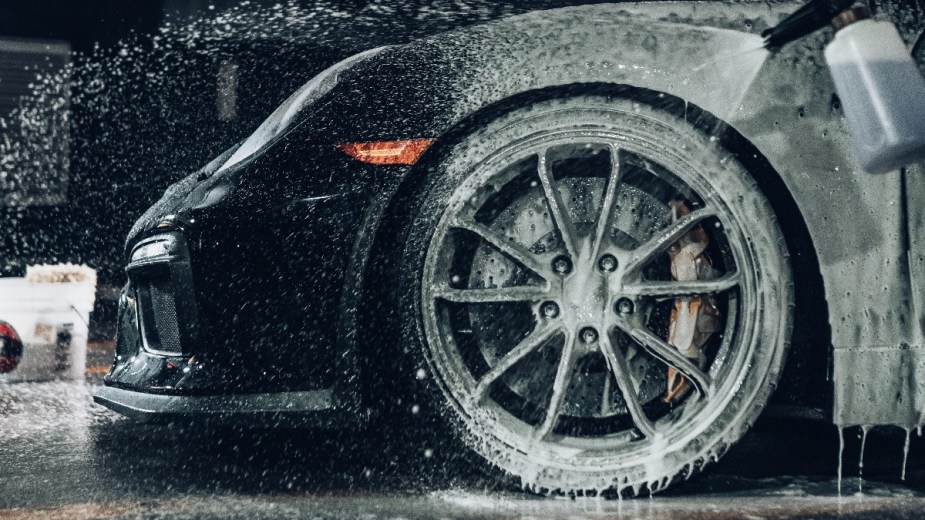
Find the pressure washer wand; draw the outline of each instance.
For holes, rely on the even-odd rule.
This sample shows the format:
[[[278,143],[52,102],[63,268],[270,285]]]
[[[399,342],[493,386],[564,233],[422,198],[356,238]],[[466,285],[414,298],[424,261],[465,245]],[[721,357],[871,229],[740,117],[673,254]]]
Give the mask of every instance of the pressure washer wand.
[[[764,46],[771,50],[778,49],[784,45],[810,34],[828,25],[836,15],[853,5],[854,0],[812,0],[793,13],[776,26],[766,30],[761,34],[765,39]]]
[[[805,36],[831,23],[837,33],[824,52],[850,130],[854,139],[856,154],[862,167],[869,173],[883,173],[925,159],[925,81],[893,23],[872,20],[866,7],[859,5],[851,7],[851,0],[812,0],[775,27],[764,31],[765,47],[772,50]]]

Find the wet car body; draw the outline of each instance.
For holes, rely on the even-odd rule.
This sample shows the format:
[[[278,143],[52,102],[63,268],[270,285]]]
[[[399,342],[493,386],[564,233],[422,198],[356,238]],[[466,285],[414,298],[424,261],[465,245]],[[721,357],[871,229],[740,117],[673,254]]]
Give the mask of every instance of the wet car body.
[[[720,128],[723,141],[750,170],[771,201],[787,236],[798,286],[794,344],[777,398],[782,410],[847,424],[916,424],[921,394],[911,377],[879,378],[880,385],[869,385],[870,373],[887,374],[916,365],[921,309],[915,305],[923,281],[914,247],[919,241],[914,169],[870,177],[856,167],[834,90],[818,55],[825,39],[813,37],[771,56],[748,86],[709,73],[686,85],[671,73],[676,66],[713,57],[720,48],[740,42],[731,31],[759,33],[798,5],[657,3],[588,6],[532,13],[383,50],[339,73],[336,86],[299,113],[296,123],[238,164],[221,169],[235,148],[175,185],[135,224],[125,245],[129,281],[120,299],[120,330],[116,360],[96,401],[138,418],[206,416],[266,424],[344,425],[362,423],[368,412],[369,380],[377,379],[375,353],[390,324],[380,281],[394,268],[395,222],[405,218],[403,203],[447,143],[487,119],[530,101],[586,93],[662,99],[662,103],[712,132]],[[365,164],[340,151],[339,144],[424,138],[436,141],[414,166]],[[132,261],[134,252],[149,243],[166,251],[156,259]],[[903,395],[902,406],[894,406],[894,395]],[[702,27],[724,29],[719,35]]]

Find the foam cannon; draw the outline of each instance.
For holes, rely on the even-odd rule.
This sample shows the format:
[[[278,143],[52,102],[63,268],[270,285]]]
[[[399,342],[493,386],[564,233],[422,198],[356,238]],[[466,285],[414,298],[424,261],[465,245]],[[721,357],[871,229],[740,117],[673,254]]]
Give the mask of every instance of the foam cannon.
[[[872,20],[866,7],[852,4],[852,0],[812,0],[776,26],[764,31],[765,47],[773,51],[830,24],[835,28],[834,38],[826,47],[824,53],[854,141],[857,155],[862,167],[869,173],[883,173],[925,159],[925,81],[894,25],[889,22]]]

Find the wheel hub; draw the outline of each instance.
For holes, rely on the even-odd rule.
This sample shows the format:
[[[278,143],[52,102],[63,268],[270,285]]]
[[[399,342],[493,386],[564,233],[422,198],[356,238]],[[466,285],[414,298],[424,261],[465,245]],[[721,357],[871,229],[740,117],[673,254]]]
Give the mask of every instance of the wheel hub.
[[[616,311],[616,301],[625,300],[635,306],[622,292],[626,251],[611,247],[592,250],[594,221],[584,220],[574,223],[580,232],[574,256],[564,249],[554,222],[543,210],[544,193],[537,187],[532,191],[508,203],[508,210],[498,215],[491,226],[508,239],[523,243],[548,272],[542,279],[549,283],[549,292],[532,306],[532,318],[569,332],[575,339],[574,350],[583,374],[579,385],[569,390],[569,398],[563,406],[567,413],[576,417],[602,417],[627,413],[615,384],[606,382],[608,371],[601,345],[603,334],[622,349],[632,370],[632,383],[644,403],[657,398],[661,387],[656,381],[659,364],[641,353],[637,347],[612,336],[615,322],[628,316]],[[469,288],[517,286],[528,282],[529,275],[490,245],[482,244],[473,256]],[[468,310],[473,332],[479,337],[479,350],[490,366],[496,366],[510,347],[511,339],[503,340],[498,334],[498,327],[514,327],[514,320],[499,317],[497,309],[475,307]],[[524,399],[542,407],[542,390],[554,375],[557,353],[553,349],[536,362],[544,365],[527,372],[518,372],[504,381],[510,390]],[[581,215],[584,205],[599,207],[603,198],[603,182],[584,179],[560,183],[570,214]],[[668,210],[666,206],[659,212],[646,215],[648,227],[615,226],[612,232],[625,234],[631,244],[645,241],[649,230],[666,225]],[[621,198],[626,207],[642,207],[655,204],[650,195],[628,186]],[[579,341],[579,332],[586,327],[594,329],[598,337],[594,342]],[[612,394],[601,403],[601,395],[608,383]],[[582,190],[588,195],[576,205],[575,198]]]
[[[561,279],[561,287],[558,299],[562,310],[560,317],[566,330],[577,333],[586,329],[594,330],[598,336],[607,331],[612,319],[609,315],[610,311],[610,304],[616,296],[612,290],[619,285],[619,280],[613,280],[619,275],[615,272],[598,269],[599,264],[608,262],[592,258],[590,240],[586,239],[582,245],[582,252],[578,260],[573,263],[574,267],[573,271]],[[583,351],[592,351],[597,349],[597,338],[593,341],[582,341]],[[613,259],[615,265],[617,260],[611,255],[606,255]]]

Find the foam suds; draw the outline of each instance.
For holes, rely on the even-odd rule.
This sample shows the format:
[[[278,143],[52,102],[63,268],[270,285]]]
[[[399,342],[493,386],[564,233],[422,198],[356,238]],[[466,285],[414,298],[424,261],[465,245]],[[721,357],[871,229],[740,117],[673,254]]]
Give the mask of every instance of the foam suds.
[[[35,283],[70,283],[89,282],[95,285],[97,280],[96,272],[91,268],[85,265],[77,265],[69,263],[49,265],[38,265],[28,266],[25,277],[28,282]]]
[[[911,446],[911,439],[913,430],[921,437],[922,426],[903,426],[895,425],[904,430],[905,434],[901,469],[900,476],[901,481],[905,481],[907,465]],[[843,426],[837,425],[839,440],[837,476],[836,482],[838,495],[842,496],[843,468],[843,456],[845,445],[844,434],[844,430],[851,426]],[[858,464],[858,493],[863,494],[863,479],[864,457],[867,436],[874,425],[861,425],[861,438],[860,453]]]
[[[839,427],[838,429],[839,441],[838,461],[837,480],[837,487],[838,495],[841,496],[841,489],[843,469],[843,462],[844,440],[844,432],[843,428]]]
[[[858,465],[858,492],[863,494],[863,468],[864,454],[867,436],[870,426],[862,425],[860,430],[862,431],[860,453]]]

